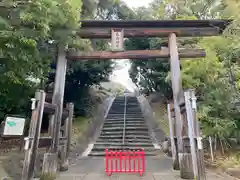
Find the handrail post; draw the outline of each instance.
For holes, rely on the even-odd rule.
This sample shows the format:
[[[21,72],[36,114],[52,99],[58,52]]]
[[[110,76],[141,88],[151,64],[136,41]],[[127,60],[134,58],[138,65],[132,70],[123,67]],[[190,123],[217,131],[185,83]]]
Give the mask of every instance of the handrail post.
[[[61,149],[61,158],[60,171],[64,171],[68,170],[69,162],[68,160],[69,156],[71,143],[72,129],[72,121],[73,117],[74,107],[73,103],[69,103],[68,105],[67,103],[67,107],[69,114],[68,112],[68,116],[65,120],[64,125],[64,130],[62,135],[65,139],[64,144]]]

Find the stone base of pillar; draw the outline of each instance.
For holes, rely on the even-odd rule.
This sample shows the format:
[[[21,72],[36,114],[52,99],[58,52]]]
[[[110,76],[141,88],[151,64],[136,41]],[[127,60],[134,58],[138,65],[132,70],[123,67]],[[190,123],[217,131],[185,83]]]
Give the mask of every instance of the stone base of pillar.
[[[194,176],[192,164],[192,158],[190,153],[179,153],[179,157],[180,169],[180,177],[183,179],[194,179]]]

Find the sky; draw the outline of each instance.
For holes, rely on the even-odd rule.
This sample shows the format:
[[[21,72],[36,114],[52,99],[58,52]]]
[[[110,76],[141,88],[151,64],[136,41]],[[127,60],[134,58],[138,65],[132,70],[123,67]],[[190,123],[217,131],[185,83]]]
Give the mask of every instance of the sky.
[[[110,75],[110,80],[121,84],[125,86],[128,90],[133,91],[134,91],[135,86],[136,87],[129,76],[128,70],[129,71],[131,65],[130,65],[129,61],[125,59],[126,60],[118,60],[116,61],[117,65],[118,68],[114,70],[111,76]],[[142,6],[146,6],[153,0],[122,0],[130,7],[136,8]]]

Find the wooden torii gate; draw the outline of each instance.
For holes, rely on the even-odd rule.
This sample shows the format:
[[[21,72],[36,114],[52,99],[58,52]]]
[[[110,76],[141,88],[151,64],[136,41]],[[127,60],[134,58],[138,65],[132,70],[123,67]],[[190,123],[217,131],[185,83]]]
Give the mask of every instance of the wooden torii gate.
[[[188,178],[184,175],[189,171],[186,166],[190,154],[185,147],[188,143],[182,139],[187,133],[187,129],[182,127],[187,127],[187,122],[181,119],[180,105],[184,103],[184,98],[182,86],[180,67],[180,58],[194,58],[205,57],[207,53],[202,49],[178,49],[177,42],[177,37],[188,37],[215,36],[221,34],[225,28],[231,21],[229,20],[156,20],[142,21],[138,20],[126,21],[89,20],[88,20],[81,21],[81,29],[79,29],[78,34],[81,38],[92,39],[101,39],[110,38],[118,33],[119,33],[120,38],[115,38],[111,45],[115,45],[113,51],[107,52],[73,52],[69,51],[64,55],[65,51],[63,50],[59,52],[59,57],[57,62],[57,66],[53,99],[53,103],[58,105],[59,113],[52,121],[55,126],[55,132],[59,132],[62,113],[63,99],[65,83],[65,79],[67,64],[67,60],[79,61],[84,60],[124,59],[132,59],[169,58],[170,62],[172,87],[173,92],[175,117],[174,128],[176,132],[176,137],[177,141],[175,145],[176,152],[172,155],[174,160],[173,167],[175,170],[180,169],[182,178]],[[157,50],[144,50],[124,51],[123,46],[123,37],[127,38],[138,37],[168,37],[168,48],[165,48]],[[55,133],[54,140],[54,147],[56,152],[59,137],[58,136],[59,133]]]

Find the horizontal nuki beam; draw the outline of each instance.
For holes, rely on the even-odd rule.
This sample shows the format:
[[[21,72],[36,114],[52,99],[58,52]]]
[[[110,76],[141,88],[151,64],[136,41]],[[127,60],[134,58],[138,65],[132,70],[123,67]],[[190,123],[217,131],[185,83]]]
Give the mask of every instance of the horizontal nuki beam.
[[[51,115],[53,115],[55,113],[57,106],[53,104],[46,102],[44,104],[44,113]],[[62,120],[64,120],[68,117],[69,113],[69,110],[65,108],[64,107],[62,114]]]
[[[39,142],[39,146],[37,147],[41,148],[46,147],[50,147],[52,143],[52,138],[50,137],[40,137]],[[59,140],[59,145],[62,146],[66,144],[67,138],[65,137],[60,137]]]
[[[181,27],[179,28],[124,28],[124,36],[125,38],[138,37],[168,37],[170,33],[175,33],[177,36],[182,37],[191,37],[212,36],[216,36],[222,33],[220,28],[218,27],[197,27],[199,28],[191,27]],[[107,38],[111,38],[111,28],[83,28],[78,31],[78,35],[82,38]]]
[[[91,60],[110,59],[142,59],[161,58],[169,58],[170,56],[169,50],[170,49],[166,48],[165,49],[157,50],[137,50],[118,52],[103,52],[105,51],[99,52],[68,52],[67,55],[67,59],[70,60]],[[205,50],[201,49],[179,49],[179,57],[182,58],[193,58],[204,57],[207,55],[206,54]]]

